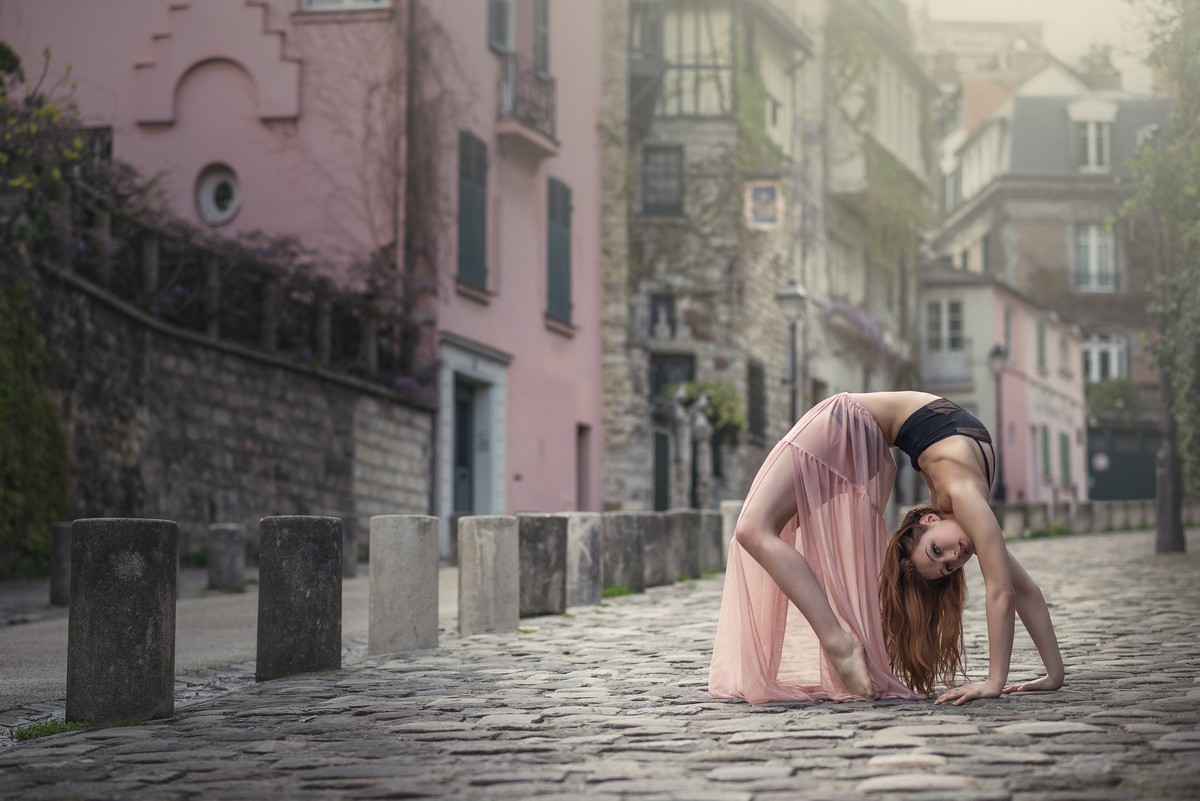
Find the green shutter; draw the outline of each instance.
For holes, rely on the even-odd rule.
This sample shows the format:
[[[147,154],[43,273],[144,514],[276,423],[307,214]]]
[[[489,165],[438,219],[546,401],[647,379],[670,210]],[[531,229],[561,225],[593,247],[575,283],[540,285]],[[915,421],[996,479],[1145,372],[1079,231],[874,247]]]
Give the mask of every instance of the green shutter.
[[[1049,478],[1052,474],[1050,456],[1050,440],[1048,427],[1042,425],[1041,430],[1042,470],[1043,476]]]
[[[534,55],[535,69],[541,74],[549,74],[549,46],[550,42],[548,12],[548,0],[535,0],[534,45]]]
[[[571,191],[563,182],[550,178],[548,184],[548,246],[547,250],[548,282],[547,315],[570,324],[572,311],[571,294]]]
[[[490,48],[502,54],[507,54],[510,49],[510,0],[488,0],[488,43]]]
[[[464,130],[460,135],[459,228],[458,278],[480,288],[487,288],[486,251],[487,161],[486,143]]]
[[[1062,485],[1069,487],[1072,482],[1070,450],[1070,438],[1068,434],[1064,433],[1060,433],[1059,439]]]
[[[1046,364],[1045,343],[1045,326],[1043,322],[1039,322],[1037,326],[1037,348],[1038,364],[1039,368],[1045,368]]]

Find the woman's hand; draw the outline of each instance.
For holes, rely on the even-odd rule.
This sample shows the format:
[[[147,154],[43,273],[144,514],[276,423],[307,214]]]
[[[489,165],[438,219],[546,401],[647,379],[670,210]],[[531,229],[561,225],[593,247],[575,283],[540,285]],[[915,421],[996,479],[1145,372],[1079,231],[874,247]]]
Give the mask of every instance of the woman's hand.
[[[1010,684],[1001,691],[1005,694],[1016,692],[1049,691],[1059,690],[1063,684],[1062,677],[1054,677],[1047,675],[1032,681]]]
[[[1001,686],[988,681],[964,685],[948,690],[936,699],[935,704],[940,704],[947,701],[951,701],[957,706],[978,698],[989,698],[1000,697],[1002,690]]]

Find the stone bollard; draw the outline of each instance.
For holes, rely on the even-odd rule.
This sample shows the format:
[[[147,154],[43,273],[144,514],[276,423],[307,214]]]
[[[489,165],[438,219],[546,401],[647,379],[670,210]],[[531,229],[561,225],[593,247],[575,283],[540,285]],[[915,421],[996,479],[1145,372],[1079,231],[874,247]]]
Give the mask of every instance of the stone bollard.
[[[517,518],[510,516],[463,516],[458,521],[459,590],[458,629],[460,634],[469,635],[490,632],[512,632],[518,627],[520,595],[519,582],[520,569],[518,523]]]
[[[68,629],[66,721],[106,725],[128,720],[171,717],[174,710],[174,672],[178,527],[172,520],[118,519],[77,519],[72,526],[70,611]]]
[[[999,503],[996,508],[998,519],[1000,523],[1003,536],[1008,539],[1017,539],[1025,536],[1025,505],[1021,503]]]
[[[701,575],[701,515],[698,509],[675,509],[667,512],[666,516],[676,578],[698,579]]]
[[[1048,529],[1049,521],[1046,504],[1041,502],[1036,502],[1029,505],[1027,512],[1028,528],[1030,533],[1038,532],[1043,534]]]
[[[439,521],[437,517],[413,515],[371,516],[369,534],[369,583],[368,654],[393,653],[434,648],[438,645],[439,553]]]
[[[1128,511],[1128,506],[1126,501],[1112,501],[1110,508],[1110,527],[1115,530],[1121,531],[1129,529],[1130,525]]]
[[[520,576],[519,581],[520,596],[519,613],[521,617],[551,614],[563,614],[566,610],[567,559],[567,520],[564,516],[548,514],[518,514],[518,528]]]
[[[245,556],[246,544],[246,536],[245,525],[238,523],[210,524],[208,531],[208,588],[221,591],[236,591],[244,588],[246,560]]]
[[[1091,501],[1083,501],[1078,504],[1076,510],[1076,519],[1075,530],[1079,532],[1091,532],[1096,530],[1095,527],[1093,505]]]
[[[638,515],[638,524],[642,532],[643,546],[643,583],[645,588],[668,585],[674,582],[678,575],[677,560],[673,552],[668,521],[664,513],[658,512],[645,512]]]
[[[1093,527],[1094,531],[1101,532],[1110,530],[1112,526],[1111,515],[1111,502],[1107,501],[1092,501]]]
[[[722,559],[722,565],[726,562],[730,545],[734,538],[736,528],[736,524],[741,512],[743,500],[723,500],[720,504],[720,513],[722,517],[722,541],[721,545]]]
[[[306,672],[339,669],[341,664],[342,574],[342,520],[336,517],[304,516],[270,516],[261,519],[257,637],[256,680],[263,681]]]
[[[644,543],[640,517],[643,513],[633,512],[611,512],[603,514],[602,529],[602,579],[604,588],[620,588],[626,591],[638,593],[643,592],[645,587],[644,572]]]
[[[723,571],[725,566],[722,533],[723,521],[720,512],[713,510],[700,510],[700,546],[702,575],[706,572],[718,572]]]
[[[52,527],[52,541],[50,567],[50,605],[68,605],[70,600],[71,562],[71,542],[72,522],[55,522]]]
[[[599,604],[601,599],[602,579],[602,555],[601,544],[602,518],[599,513],[576,512],[567,514],[567,549],[566,602],[568,606]]]

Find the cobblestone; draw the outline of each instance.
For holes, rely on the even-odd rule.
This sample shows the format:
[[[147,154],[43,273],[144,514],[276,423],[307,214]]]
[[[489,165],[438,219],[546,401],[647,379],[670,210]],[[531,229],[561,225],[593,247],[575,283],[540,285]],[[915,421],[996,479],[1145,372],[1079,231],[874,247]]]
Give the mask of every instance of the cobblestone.
[[[898,702],[748,705],[709,698],[705,690],[708,657],[721,595],[721,578],[681,583],[575,610],[570,615],[522,620],[522,634],[458,637],[444,630],[438,650],[402,655],[354,656],[343,670],[238,686],[182,706],[173,718],[121,728],[75,732],[19,743],[0,751],[0,797],[117,799],[404,798],[744,801],[899,798],[915,801],[1130,801],[1149,798],[1182,801],[1200,797],[1200,541],[1184,556],[1154,556],[1151,535],[1119,533],[1015,542],[1010,547],[1040,583],[1051,607],[1069,674],[1063,690],[977,701],[960,707]],[[986,671],[982,583],[973,567],[966,634],[972,679]],[[1019,626],[1011,680],[1037,676],[1041,662]],[[0,725],[13,725],[26,713],[0,712]],[[46,704],[45,718],[61,717],[61,705]]]

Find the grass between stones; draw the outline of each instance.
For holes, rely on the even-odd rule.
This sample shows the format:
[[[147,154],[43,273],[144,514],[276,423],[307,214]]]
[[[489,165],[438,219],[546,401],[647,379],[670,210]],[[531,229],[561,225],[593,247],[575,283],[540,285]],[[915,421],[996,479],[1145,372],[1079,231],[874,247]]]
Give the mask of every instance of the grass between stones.
[[[627,586],[622,584],[614,584],[602,589],[601,594],[602,598],[610,598],[623,596],[632,594],[632,590]]]
[[[130,719],[113,724],[109,727],[97,726],[84,722],[49,721],[15,728],[10,731],[10,738],[15,741],[24,741],[31,740],[66,732],[103,728],[110,728],[142,725],[145,721],[141,719]]]
[[[82,730],[90,728],[89,724],[81,722],[74,722],[70,723],[59,721],[32,724],[14,729],[10,732],[10,737],[15,741],[27,741],[65,732]]]

